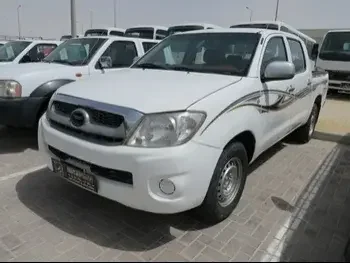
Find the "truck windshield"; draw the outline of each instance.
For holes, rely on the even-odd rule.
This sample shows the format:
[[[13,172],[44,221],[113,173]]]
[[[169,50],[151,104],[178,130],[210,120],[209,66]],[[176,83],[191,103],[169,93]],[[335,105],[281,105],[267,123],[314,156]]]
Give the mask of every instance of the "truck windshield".
[[[169,28],[168,31],[168,35],[172,35],[176,33],[186,32],[190,31],[199,30],[203,30],[204,28],[203,26],[189,25],[185,26],[174,26]]]
[[[131,67],[136,68],[143,68],[161,70],[168,70],[219,74],[245,76],[248,72],[252,60],[254,56],[257,45],[259,42],[261,35],[256,33],[187,33],[185,34],[176,34],[168,37],[143,56],[140,60]]]
[[[20,53],[26,49],[32,42],[28,41],[12,41],[5,44],[1,47],[0,48],[0,62],[10,62],[16,59]]]
[[[53,63],[57,63],[75,66],[85,65],[88,64],[91,59],[99,48],[104,44],[107,39],[97,38],[81,38],[77,39],[72,39],[68,40],[60,45],[42,61],[44,62]]]
[[[125,37],[132,37],[148,39],[153,39],[154,33],[154,28],[130,28],[125,31]]]
[[[326,36],[321,47],[320,53],[319,54],[319,58],[323,60],[342,61],[350,61],[350,32],[331,32],[326,35]]]

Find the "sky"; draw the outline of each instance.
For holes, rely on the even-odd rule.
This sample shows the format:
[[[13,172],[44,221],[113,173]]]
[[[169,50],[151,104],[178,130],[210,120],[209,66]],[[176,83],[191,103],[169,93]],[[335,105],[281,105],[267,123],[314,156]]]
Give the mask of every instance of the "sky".
[[[277,0],[117,0],[117,27],[126,28],[139,25],[162,25],[167,26],[187,22],[204,22],[226,27],[239,22],[249,21],[250,12],[246,7],[250,8],[253,12],[253,20],[274,20]],[[70,34],[70,0],[0,0],[0,35],[9,35],[14,36],[18,35],[17,8],[21,4],[19,11],[22,36],[41,36],[47,38],[58,38],[65,34]],[[278,19],[287,23],[296,28],[302,29],[311,28],[350,28],[349,12],[350,8],[350,0],[280,0],[279,14]],[[76,0],[77,22],[77,31],[79,35],[91,26],[91,13],[93,27],[112,27],[114,23],[113,0]]]

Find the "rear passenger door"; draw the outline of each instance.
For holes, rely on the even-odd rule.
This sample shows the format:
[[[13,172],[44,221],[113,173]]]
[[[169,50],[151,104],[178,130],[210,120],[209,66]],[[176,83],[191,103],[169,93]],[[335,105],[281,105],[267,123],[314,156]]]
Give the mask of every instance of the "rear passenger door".
[[[301,124],[303,124],[308,118],[311,102],[310,103],[311,95],[310,97],[311,85],[311,75],[310,71],[308,67],[308,58],[307,51],[304,45],[297,39],[288,37],[287,40],[288,44],[291,54],[291,59],[295,67],[296,74],[292,81],[291,86],[290,92],[295,96],[295,100],[294,104],[292,108],[293,111],[291,120],[293,128],[295,128]]]
[[[136,48],[135,42],[131,41],[122,41],[118,40],[111,43],[109,47],[108,47],[100,58],[100,61],[104,63],[102,64],[108,66],[103,69],[107,72],[115,71],[122,68],[126,68],[130,67],[134,60],[134,58],[138,56],[137,46]],[[94,68],[99,69],[98,62]]]

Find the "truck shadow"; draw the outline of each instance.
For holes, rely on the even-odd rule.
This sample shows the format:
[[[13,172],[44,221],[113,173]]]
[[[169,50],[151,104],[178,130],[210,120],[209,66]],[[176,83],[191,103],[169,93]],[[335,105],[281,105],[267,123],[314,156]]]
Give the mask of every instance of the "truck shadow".
[[[280,198],[275,196],[271,197],[272,201],[279,210],[290,212],[291,216],[282,227],[280,232],[276,235],[274,240],[268,248],[261,261],[265,261],[274,258],[280,261],[297,262],[301,261],[306,262],[328,261],[337,262],[342,261],[346,246],[350,236],[350,212],[349,208],[350,202],[350,147],[343,144],[338,144],[329,154],[315,172],[293,205]]]
[[[27,149],[32,149],[36,150],[38,149],[37,144],[37,138],[36,131],[31,130],[27,129],[20,129],[1,127],[0,125],[0,154],[15,153],[22,152]]]
[[[73,185],[58,177],[48,170],[44,169],[24,176],[16,185],[16,190],[19,200],[29,209],[41,218],[42,225],[51,225],[72,236],[92,242],[100,246],[127,251],[147,251],[164,246],[175,246],[179,249],[186,242],[190,243],[203,232],[219,231],[221,224],[212,226],[201,223],[190,212],[173,215],[160,215],[134,210],[113,201],[98,196]],[[254,172],[256,169],[284,147],[283,143],[278,143],[259,158],[250,169],[250,173]],[[205,242],[215,242],[212,236],[205,235]],[[61,237],[56,235],[55,241],[59,242]],[[182,244],[177,241],[170,242],[178,238]],[[40,237],[40,225],[37,232]]]

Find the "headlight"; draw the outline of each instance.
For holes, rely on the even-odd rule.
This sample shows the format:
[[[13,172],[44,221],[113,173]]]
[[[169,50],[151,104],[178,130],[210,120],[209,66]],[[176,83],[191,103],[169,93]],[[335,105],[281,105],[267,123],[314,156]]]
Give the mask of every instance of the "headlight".
[[[22,93],[22,89],[21,85],[17,82],[12,80],[0,80],[0,97],[14,98],[21,97]]]
[[[183,144],[190,140],[195,134],[203,123],[206,117],[206,114],[202,112],[178,112],[146,115],[131,136],[127,142],[128,146],[157,148],[175,146]]]

